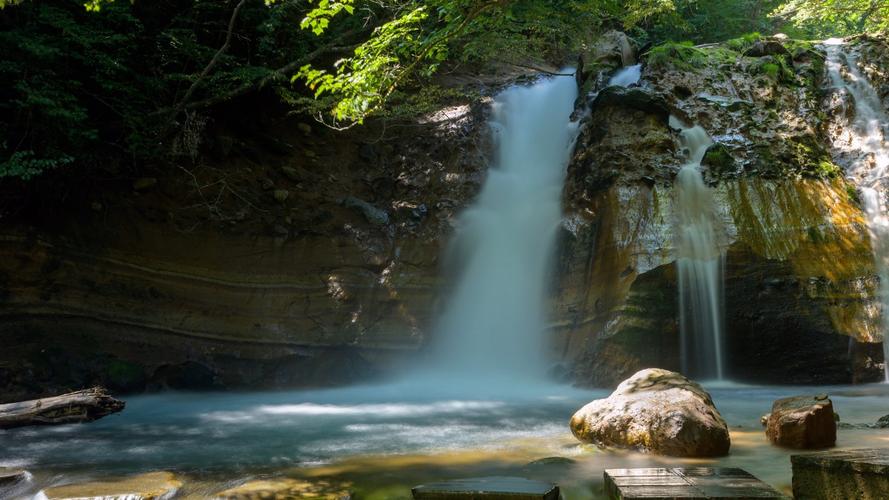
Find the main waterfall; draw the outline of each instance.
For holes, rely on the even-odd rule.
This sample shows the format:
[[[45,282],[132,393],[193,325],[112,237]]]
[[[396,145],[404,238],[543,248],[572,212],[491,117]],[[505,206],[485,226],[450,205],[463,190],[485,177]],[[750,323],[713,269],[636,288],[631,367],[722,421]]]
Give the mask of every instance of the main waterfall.
[[[561,217],[561,195],[566,168],[576,135],[577,125],[569,121],[577,94],[575,78],[555,77],[541,80],[531,86],[514,86],[495,98],[490,124],[496,146],[496,155],[477,200],[461,216],[448,255],[459,266],[457,280],[435,332],[431,364],[420,371],[433,375],[435,385],[455,384],[454,389],[486,390],[514,386],[519,381],[543,381],[547,367],[544,332],[546,319],[545,299],[555,238]]]
[[[889,118],[883,108],[879,95],[859,68],[855,50],[846,50],[843,40],[833,39],[826,42],[827,66],[832,88],[850,96],[841,103],[845,106],[850,100],[854,105],[854,114],[845,122],[838,120],[832,130],[834,151],[838,161],[845,167],[849,178],[860,190],[862,204],[866,215],[877,271],[880,277],[880,294],[882,306],[882,326],[885,367],[885,379],[889,382],[889,208],[887,204],[889,165]]]
[[[722,256],[718,244],[714,201],[711,190],[704,183],[700,169],[701,162],[712,141],[701,126],[684,127],[671,117],[671,123],[682,130],[680,136],[682,145],[687,151],[687,163],[682,166],[677,177],[677,205],[676,245],[679,288],[682,372],[689,376],[722,379],[724,375],[723,305]]]

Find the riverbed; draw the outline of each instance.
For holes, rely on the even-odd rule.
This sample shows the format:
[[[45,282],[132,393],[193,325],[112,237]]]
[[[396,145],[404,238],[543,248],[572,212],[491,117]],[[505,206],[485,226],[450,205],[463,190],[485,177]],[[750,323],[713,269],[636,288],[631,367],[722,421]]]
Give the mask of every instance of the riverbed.
[[[358,498],[408,498],[413,485],[446,478],[486,475],[516,475],[558,482],[566,499],[600,498],[602,472],[607,468],[658,465],[712,465],[741,467],[787,493],[791,483],[790,455],[797,452],[770,446],[758,421],[777,398],[799,394],[829,393],[843,424],[870,424],[889,412],[889,384],[822,387],[768,387],[715,383],[705,385],[731,429],[731,455],[715,460],[668,458],[626,451],[604,450],[575,441],[566,424],[574,411],[590,400],[607,396],[607,390],[586,390],[557,385],[535,387],[524,393],[517,391],[460,398],[454,391],[436,390],[417,391],[410,383],[310,391],[250,393],[165,393],[129,397],[124,412],[87,424],[0,431],[0,468],[25,468],[34,476],[25,498],[49,486],[162,470],[175,472],[185,484],[180,495],[199,499],[252,479],[286,477],[346,483]],[[841,448],[889,448],[889,429],[840,428],[837,445]],[[534,463],[548,457],[563,457]]]

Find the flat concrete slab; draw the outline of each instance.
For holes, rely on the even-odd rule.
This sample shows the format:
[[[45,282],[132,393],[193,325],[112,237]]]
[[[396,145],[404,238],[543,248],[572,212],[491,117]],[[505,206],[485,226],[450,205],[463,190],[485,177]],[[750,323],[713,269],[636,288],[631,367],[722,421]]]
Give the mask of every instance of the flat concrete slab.
[[[793,489],[795,497],[816,500],[835,500],[851,498],[862,500],[883,500],[889,498],[889,449],[855,449],[857,450],[828,451],[796,455],[791,456],[793,472]]]
[[[515,500],[558,500],[560,493],[558,487],[550,483],[538,481],[517,477],[483,477],[477,478],[460,479],[418,486],[412,489],[413,498],[417,500],[450,500],[454,499]]]
[[[691,467],[689,468],[655,468],[609,469],[605,471],[605,490],[609,498],[616,500],[645,499],[650,500],[665,499],[695,499],[699,500],[714,499],[758,499],[762,498],[787,499],[786,496],[742,469],[727,468]]]

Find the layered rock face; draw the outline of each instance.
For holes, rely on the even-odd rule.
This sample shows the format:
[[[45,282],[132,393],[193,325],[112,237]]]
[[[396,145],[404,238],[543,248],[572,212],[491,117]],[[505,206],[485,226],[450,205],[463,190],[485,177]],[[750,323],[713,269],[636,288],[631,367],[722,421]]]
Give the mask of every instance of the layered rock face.
[[[41,204],[39,193],[5,197],[0,228],[0,337],[6,347],[0,355],[0,400],[19,400],[97,384],[125,392],[159,388],[286,387],[342,384],[376,375],[421,346],[442,285],[442,259],[455,213],[472,199],[484,177],[490,135],[486,122],[487,104],[477,100],[424,117],[394,132],[374,126],[350,134],[283,120],[263,126],[278,133],[271,138],[252,131],[218,130],[207,162],[148,179],[109,181],[95,187],[80,186],[61,202]]]
[[[871,243],[857,195],[832,162],[827,131],[830,117],[821,111],[825,92],[823,55],[813,46],[782,40],[764,40],[759,48],[661,46],[642,56],[644,67],[638,88],[609,88],[590,94],[590,108],[565,189],[566,210],[554,303],[556,323],[553,328],[558,346],[576,379],[594,385],[612,385],[639,369],[652,366],[679,370],[679,329],[674,242],[676,203],[674,180],[683,158],[677,132],[668,118],[702,126],[714,141],[702,163],[704,177],[714,191],[719,221],[718,237],[724,253],[726,372],[731,379],[771,383],[844,383],[879,380],[882,360],[879,309]]]
[[[727,455],[730,447],[730,438],[727,425],[715,407],[709,395],[701,386],[677,373],[659,369],[645,369],[622,382],[608,398],[591,402],[576,412],[570,422],[571,431],[579,440],[605,446],[612,446],[628,448],[665,455],[685,457],[710,457]]]

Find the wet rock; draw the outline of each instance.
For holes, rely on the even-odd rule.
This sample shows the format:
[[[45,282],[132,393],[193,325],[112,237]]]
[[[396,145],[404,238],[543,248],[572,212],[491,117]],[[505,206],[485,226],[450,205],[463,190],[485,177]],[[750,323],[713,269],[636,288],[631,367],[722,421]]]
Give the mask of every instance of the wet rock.
[[[19,498],[29,487],[32,480],[32,474],[23,470],[6,470],[0,469],[0,498]]]
[[[671,111],[667,103],[663,98],[644,89],[638,88],[628,88],[613,86],[607,88],[600,92],[592,104],[593,108],[613,106],[627,108],[640,111],[656,116],[666,124],[671,113]]]
[[[873,425],[877,428],[889,428],[889,415],[886,415],[877,420],[877,422]]]
[[[711,179],[725,177],[730,177],[737,174],[738,169],[735,160],[731,154],[730,150],[725,144],[719,143],[713,143],[707,150],[702,160],[701,165],[707,169],[707,176]]]
[[[157,178],[151,177],[146,177],[137,179],[133,183],[133,189],[136,191],[145,191],[150,189],[156,186],[158,182]]]
[[[250,481],[239,486],[217,493],[213,498],[217,500],[251,500],[259,498],[263,499],[308,498],[323,500],[349,500],[351,496],[349,483],[334,483],[327,481],[321,481],[311,482],[298,479],[284,478],[271,479]]]
[[[124,478],[78,484],[59,486],[46,489],[42,492],[48,500],[159,500],[173,497],[182,485],[182,481],[174,474],[170,472],[153,472]]]
[[[353,196],[347,196],[342,200],[342,204],[349,208],[353,208],[361,212],[369,223],[377,225],[386,225],[389,221],[389,216],[387,212],[378,208],[367,202]]]
[[[593,401],[576,412],[570,422],[571,431],[579,440],[605,446],[630,448],[662,455],[689,457],[710,457],[727,455],[730,447],[729,431],[725,422],[715,407],[708,393],[698,384],[677,373],[661,369],[647,369],[639,372],[620,384],[608,398]]]
[[[28,480],[31,476],[27,471],[21,470],[0,470],[0,488],[6,487],[19,482]]]
[[[832,402],[826,394],[815,396],[798,396],[780,399],[774,402],[771,412],[768,417],[766,427],[766,435],[773,444],[786,447],[804,449],[824,448],[834,446],[836,441],[836,424]]]

